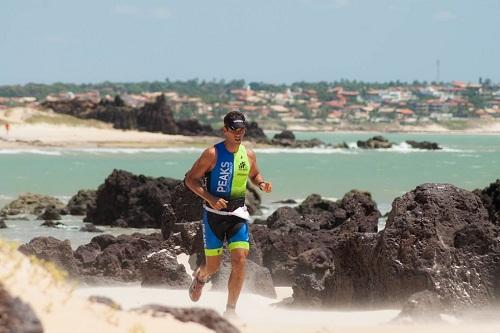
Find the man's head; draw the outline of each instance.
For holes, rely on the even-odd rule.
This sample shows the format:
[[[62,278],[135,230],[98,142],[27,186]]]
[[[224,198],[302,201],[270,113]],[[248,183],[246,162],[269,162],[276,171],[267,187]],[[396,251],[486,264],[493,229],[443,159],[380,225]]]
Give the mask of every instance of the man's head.
[[[241,112],[237,111],[230,111],[232,112],[227,113],[224,118],[224,126],[229,129],[234,131],[238,129],[239,128],[246,128],[246,124],[245,117]]]
[[[245,117],[241,112],[237,111],[230,111],[224,118],[224,132],[227,139],[234,140],[237,144],[241,143],[241,141],[245,133],[246,125]]]

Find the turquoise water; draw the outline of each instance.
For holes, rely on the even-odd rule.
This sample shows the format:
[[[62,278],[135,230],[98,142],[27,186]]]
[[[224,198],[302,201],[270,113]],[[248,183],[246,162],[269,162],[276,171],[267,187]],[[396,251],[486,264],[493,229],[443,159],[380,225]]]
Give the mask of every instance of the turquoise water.
[[[288,198],[301,199],[312,193],[317,193],[330,198],[338,198],[351,189],[360,189],[370,191],[383,211],[388,211],[392,200],[424,182],[436,182],[451,183],[469,190],[483,188],[500,176],[500,136],[488,135],[438,135],[416,134],[384,134],[389,140],[398,144],[393,149],[376,151],[353,149],[346,150],[326,149],[312,149],[294,150],[274,148],[266,149],[256,149],[259,165],[264,176],[273,182],[274,192],[263,196],[265,203]],[[200,154],[201,149],[84,149],[76,150],[46,149],[32,150],[28,152],[19,150],[0,150],[0,206],[24,192],[34,192],[68,198],[82,188],[97,188],[114,169],[123,169],[137,174],[181,178]],[[348,142],[352,147],[357,140],[365,140],[374,134],[367,133],[335,133],[318,132],[314,133],[295,133],[300,139],[316,137],[328,143]],[[444,151],[422,151],[409,148],[400,142],[409,139],[435,141],[444,147]]]

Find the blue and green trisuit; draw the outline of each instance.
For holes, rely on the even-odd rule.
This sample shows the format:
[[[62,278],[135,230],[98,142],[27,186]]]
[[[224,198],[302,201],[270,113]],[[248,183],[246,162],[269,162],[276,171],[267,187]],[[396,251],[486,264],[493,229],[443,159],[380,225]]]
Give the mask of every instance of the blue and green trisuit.
[[[245,147],[240,143],[239,148],[235,153],[228,152],[223,141],[215,145],[217,159],[214,167],[211,171],[207,173],[208,179],[207,183],[208,191],[213,195],[228,201],[228,208],[220,211],[212,209],[207,205],[204,205],[203,216],[203,229],[205,253],[206,256],[216,256],[222,254],[223,244],[224,240],[227,240],[230,251],[237,248],[249,249],[249,234],[248,219],[233,215],[232,212],[239,208],[246,211],[245,202],[245,198],[247,181],[250,170],[250,162]]]

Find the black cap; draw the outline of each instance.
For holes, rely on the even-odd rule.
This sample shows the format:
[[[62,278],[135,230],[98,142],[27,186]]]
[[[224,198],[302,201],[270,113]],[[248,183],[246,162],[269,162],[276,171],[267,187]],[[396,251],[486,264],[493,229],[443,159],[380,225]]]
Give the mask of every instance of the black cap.
[[[245,117],[241,112],[237,111],[230,111],[224,118],[224,125],[227,127],[232,130],[236,130],[238,128],[246,128],[246,124]]]

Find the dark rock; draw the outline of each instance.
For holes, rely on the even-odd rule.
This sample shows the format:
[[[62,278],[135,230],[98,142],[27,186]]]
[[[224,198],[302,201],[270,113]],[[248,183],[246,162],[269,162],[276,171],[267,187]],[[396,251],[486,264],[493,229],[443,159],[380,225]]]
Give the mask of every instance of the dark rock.
[[[284,199],[286,200],[282,200],[273,202],[273,203],[288,204],[297,204],[297,201],[293,199]]]
[[[74,253],[74,256],[80,269],[80,276],[98,276],[108,278],[112,278],[118,281],[136,281],[141,280],[142,276],[140,271],[143,259],[147,254],[161,250],[162,237],[160,233],[156,233],[148,235],[135,233],[131,235],[122,235],[115,237],[105,234],[94,237],[89,244],[79,246]]]
[[[425,324],[431,322],[433,323],[442,322],[440,313],[444,312],[444,308],[442,304],[439,296],[437,293],[426,290],[424,291],[418,292],[410,296],[400,313],[393,321],[399,323],[416,323]]]
[[[0,282],[0,332],[5,333],[42,333],[44,332],[42,324],[38,317],[29,304],[25,303],[19,298],[11,296],[4,288]]]
[[[334,147],[332,148],[343,149],[349,149],[349,147],[347,143],[345,142],[340,143],[332,146]]]
[[[40,259],[46,260],[54,263],[67,272],[68,272],[71,277],[76,277],[78,274],[78,269],[77,262],[74,258],[70,243],[68,240],[61,241],[53,237],[36,237],[26,244],[20,246],[18,250],[25,255],[33,255]]]
[[[65,226],[65,224],[61,222],[55,222],[51,220],[45,220],[40,226],[53,228],[57,228],[61,226]]]
[[[246,292],[260,295],[271,298],[276,298],[276,294],[270,272],[268,269],[261,266],[251,260],[247,260],[246,263],[244,281],[242,290]],[[228,283],[231,272],[231,262],[230,255],[226,252],[222,261],[219,271],[211,277],[212,287],[213,290],[227,290]]]
[[[413,148],[417,149],[434,150],[439,150],[443,149],[438,145],[438,143],[426,141],[421,141],[421,142],[410,140],[406,140],[408,141],[404,141],[408,144]]]
[[[151,286],[172,287],[185,289],[189,287],[191,280],[184,267],[178,263],[175,254],[165,249],[148,254],[142,263],[141,267],[142,281],[142,286]]]
[[[0,219],[0,229],[4,229],[8,227],[7,226],[4,220],[5,219]]]
[[[377,207],[376,203],[372,199],[370,193],[356,190],[352,190],[345,194],[340,203],[340,209],[336,211],[337,215],[335,215],[338,221],[344,219],[343,211],[345,211],[346,220],[345,225],[348,225],[358,232],[377,232],[378,228],[378,221],[381,216],[381,214]]]
[[[168,104],[164,95],[160,95],[153,103],[147,103],[138,111],[137,120],[138,129],[143,131],[167,133],[168,134],[177,134],[179,131],[178,127],[174,119],[171,108]]]
[[[177,134],[189,136],[216,136],[219,134],[209,125],[201,125],[197,119],[189,119],[187,120],[180,120],[176,122],[178,129]]]
[[[487,187],[482,190],[474,190],[474,193],[480,197],[484,205],[487,210],[489,215],[490,221],[500,227],[500,179],[498,179],[493,183],[492,183]]]
[[[121,305],[120,305],[111,299],[107,297],[101,296],[89,296],[88,300],[93,303],[103,304],[106,305],[115,310],[117,310],[121,311],[122,309]]]
[[[240,331],[227,320],[219,315],[215,310],[199,308],[177,308],[158,305],[146,305],[132,311],[143,313],[152,313],[153,316],[159,316],[163,314],[171,314],[174,318],[183,322],[194,322],[204,326],[211,330],[215,331],[217,333],[237,333]]]
[[[203,200],[191,191],[183,182],[179,182],[172,191],[170,203],[170,208],[172,209],[174,216],[169,218],[173,219],[173,223],[179,223],[197,221],[201,220],[202,212]],[[202,186],[206,187],[206,179],[202,179]]]
[[[85,220],[87,222],[91,222],[97,225],[111,225],[124,227],[149,228],[160,228],[163,209],[163,205],[171,201],[170,193],[181,181],[165,177],[156,178],[148,177],[141,175],[137,176],[125,171],[119,170],[114,170],[111,175],[107,177],[104,183],[98,188],[95,207],[89,206]]]
[[[247,125],[245,137],[246,139],[250,139],[257,142],[262,143],[268,143],[269,141],[263,130],[260,128],[256,122],[251,122],[247,124]]]
[[[69,201],[66,208],[71,215],[86,215],[87,211],[87,206],[95,207],[96,197],[96,190],[80,190],[77,194],[72,197]]]
[[[261,206],[261,197],[256,187],[253,186],[249,180],[247,183],[247,188],[245,200],[245,205],[247,206],[249,214],[252,215],[262,215]]]
[[[392,147],[392,143],[391,143],[385,138],[381,136],[375,136],[365,141],[358,140],[356,145],[360,148],[365,149],[385,149],[390,148]]]
[[[293,141],[296,139],[294,134],[292,131],[286,130],[281,131],[283,132],[274,135],[273,139],[280,140],[288,140]]]
[[[79,231],[85,232],[100,233],[104,232],[104,231],[96,227],[94,224],[90,223],[85,223],[84,226],[79,229]]]
[[[41,215],[39,215],[37,219],[42,220],[48,221],[51,220],[51,221],[56,220],[61,220],[60,210],[55,207],[57,206],[53,205],[49,205],[51,206],[47,206],[44,211]]]
[[[65,204],[58,199],[53,197],[30,193],[26,193],[21,195],[16,199],[5,206],[0,212],[1,217],[2,216],[24,214],[28,214],[37,215],[41,214],[47,207],[51,206],[55,206],[62,214],[65,210]]]
[[[379,290],[390,290],[390,294],[380,295],[382,300],[401,302],[415,292],[427,289],[436,292],[442,297],[444,302],[456,307],[488,303],[495,294],[493,277],[498,268],[500,257],[499,230],[488,220],[488,216],[480,199],[470,192],[448,184],[424,184],[394,201],[392,210],[387,220],[385,229],[381,233],[376,256],[373,260],[378,263],[376,272],[382,284],[377,286]]]

